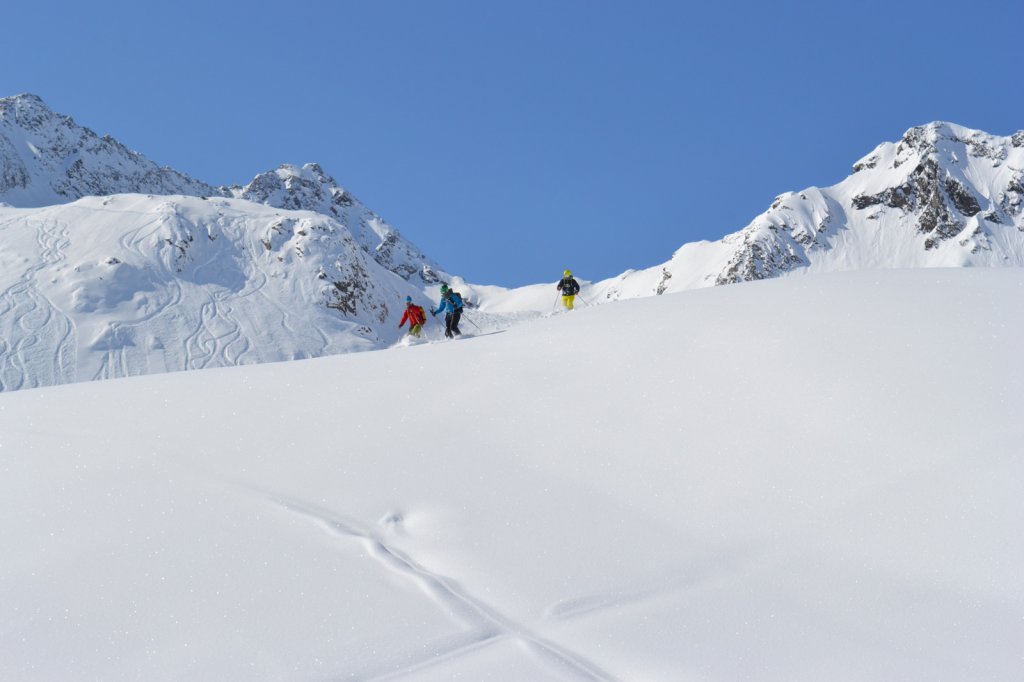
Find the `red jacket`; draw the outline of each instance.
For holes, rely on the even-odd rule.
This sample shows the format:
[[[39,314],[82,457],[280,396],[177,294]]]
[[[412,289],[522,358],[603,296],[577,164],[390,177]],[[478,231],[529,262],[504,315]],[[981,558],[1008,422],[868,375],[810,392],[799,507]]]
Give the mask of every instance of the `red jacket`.
[[[399,325],[401,328],[408,320],[411,327],[417,324],[421,325],[425,323],[425,314],[422,308],[414,304],[410,303],[407,306]]]

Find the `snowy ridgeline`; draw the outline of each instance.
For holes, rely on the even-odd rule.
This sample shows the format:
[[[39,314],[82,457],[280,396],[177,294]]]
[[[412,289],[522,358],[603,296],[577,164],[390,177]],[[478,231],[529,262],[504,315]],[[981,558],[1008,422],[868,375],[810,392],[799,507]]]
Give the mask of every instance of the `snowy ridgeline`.
[[[0,680],[330,679],[473,680],[1013,680],[1022,678],[1024,525],[1021,401],[1024,396],[1024,272],[1014,269],[896,271],[795,278],[625,302],[522,325],[502,335],[384,352],[47,388],[0,396]]]

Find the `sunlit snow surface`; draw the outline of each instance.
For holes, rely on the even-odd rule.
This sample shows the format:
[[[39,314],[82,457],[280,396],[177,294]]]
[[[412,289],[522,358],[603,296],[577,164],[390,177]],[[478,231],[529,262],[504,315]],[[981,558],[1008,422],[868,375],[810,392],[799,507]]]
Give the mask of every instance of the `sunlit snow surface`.
[[[582,309],[479,338],[318,359],[85,383],[0,394],[0,680],[830,680],[1012,680],[1024,678],[1024,500],[1024,432],[1020,412],[1024,389],[1024,273],[1020,270],[929,270],[811,276],[709,289]]]

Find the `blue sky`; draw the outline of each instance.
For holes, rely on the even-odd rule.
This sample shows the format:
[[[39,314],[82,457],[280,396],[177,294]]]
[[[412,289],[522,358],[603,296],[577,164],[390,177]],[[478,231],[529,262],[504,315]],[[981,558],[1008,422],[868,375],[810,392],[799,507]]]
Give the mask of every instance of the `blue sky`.
[[[1004,136],[1024,127],[1024,101],[1019,52],[1024,13],[1019,2],[744,2],[416,0],[150,3],[126,2],[9,3],[2,9],[5,59],[0,64],[0,97],[33,91],[56,110],[165,164],[214,184],[243,183],[278,164],[317,161],[339,182],[449,269],[475,282],[514,285],[557,279],[566,266],[588,280],[661,263],[686,241],[719,238],[746,225],[781,192],[838,183],[862,155],[915,125],[943,119]]]

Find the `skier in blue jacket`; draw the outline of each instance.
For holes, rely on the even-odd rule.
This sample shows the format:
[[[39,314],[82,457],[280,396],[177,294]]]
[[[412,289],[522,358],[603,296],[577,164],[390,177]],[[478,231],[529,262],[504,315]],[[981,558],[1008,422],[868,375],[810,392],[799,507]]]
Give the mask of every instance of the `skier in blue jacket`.
[[[448,339],[462,334],[458,327],[462,313],[463,303],[461,296],[456,292],[452,291],[447,284],[441,284],[441,299],[436,309],[430,310],[433,317],[438,313],[445,312],[445,325],[446,323],[445,335]]]

